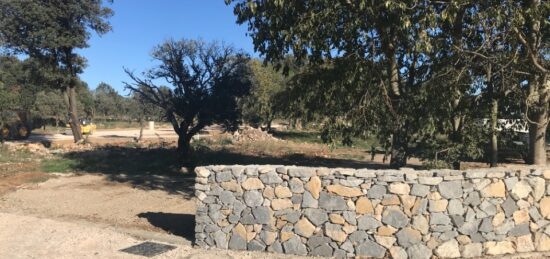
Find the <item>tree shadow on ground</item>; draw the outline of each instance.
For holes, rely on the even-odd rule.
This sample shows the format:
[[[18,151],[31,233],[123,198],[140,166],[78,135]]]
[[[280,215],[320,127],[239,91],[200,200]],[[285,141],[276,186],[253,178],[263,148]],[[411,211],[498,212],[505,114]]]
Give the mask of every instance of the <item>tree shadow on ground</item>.
[[[139,218],[143,218],[147,219],[150,224],[163,230],[171,234],[182,237],[194,243],[195,238],[194,233],[195,235],[195,215],[187,214],[166,213],[162,212],[146,212],[144,213],[140,213],[137,215]]]

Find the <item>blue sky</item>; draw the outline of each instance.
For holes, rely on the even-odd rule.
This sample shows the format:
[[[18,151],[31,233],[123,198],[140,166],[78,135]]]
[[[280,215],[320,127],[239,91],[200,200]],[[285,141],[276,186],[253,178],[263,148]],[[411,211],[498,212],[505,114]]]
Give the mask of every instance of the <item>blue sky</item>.
[[[122,93],[127,93],[123,88],[123,81],[130,81],[123,71],[123,67],[139,72],[154,66],[149,54],[154,46],[169,38],[179,39],[184,38],[225,41],[253,55],[253,48],[252,39],[246,35],[247,29],[246,25],[241,26],[236,24],[236,20],[231,7],[225,5],[223,0],[115,0],[113,4],[108,4],[115,12],[114,16],[109,20],[114,30],[100,37],[94,34],[89,42],[90,47],[79,51],[88,61],[88,65],[80,79],[88,83],[92,90],[101,82],[106,82]]]

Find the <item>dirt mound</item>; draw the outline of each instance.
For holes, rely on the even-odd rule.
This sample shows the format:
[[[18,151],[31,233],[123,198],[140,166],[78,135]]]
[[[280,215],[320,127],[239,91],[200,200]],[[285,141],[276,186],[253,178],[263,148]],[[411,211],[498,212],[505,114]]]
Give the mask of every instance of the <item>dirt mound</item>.
[[[262,130],[250,127],[245,127],[245,128],[237,130],[232,136],[233,140],[238,141],[236,142],[253,141],[279,141],[280,139],[274,137],[270,134],[268,132],[262,131]]]

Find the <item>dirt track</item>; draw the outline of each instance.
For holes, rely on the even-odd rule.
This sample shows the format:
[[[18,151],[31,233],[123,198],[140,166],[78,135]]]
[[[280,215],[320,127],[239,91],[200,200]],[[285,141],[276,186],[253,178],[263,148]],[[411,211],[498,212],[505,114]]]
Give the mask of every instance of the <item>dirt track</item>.
[[[115,129],[111,130],[98,130],[92,135],[86,136],[89,142],[100,144],[123,142],[131,141],[140,136],[139,135],[140,129]],[[72,143],[73,139],[72,135],[60,134],[35,134],[34,132],[28,140],[32,142],[48,142],[53,145],[60,144],[67,144]],[[150,140],[155,140],[167,142],[176,140],[177,136],[172,128],[160,128],[153,131],[146,129],[143,132],[143,139]]]

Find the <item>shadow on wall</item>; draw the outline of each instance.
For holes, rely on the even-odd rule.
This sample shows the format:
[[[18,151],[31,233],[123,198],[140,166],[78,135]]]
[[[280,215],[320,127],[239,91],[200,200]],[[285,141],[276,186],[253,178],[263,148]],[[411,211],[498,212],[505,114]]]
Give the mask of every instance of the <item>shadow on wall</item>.
[[[163,230],[167,232],[184,238],[194,243],[195,237],[195,215],[187,214],[166,213],[162,212],[147,212],[136,215],[140,218],[146,218],[150,224]]]

